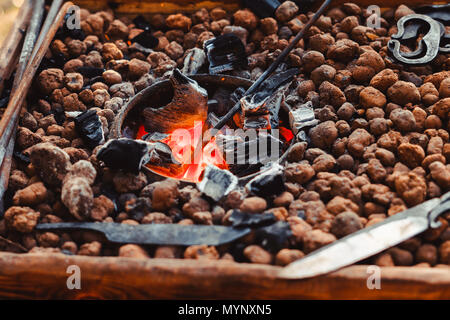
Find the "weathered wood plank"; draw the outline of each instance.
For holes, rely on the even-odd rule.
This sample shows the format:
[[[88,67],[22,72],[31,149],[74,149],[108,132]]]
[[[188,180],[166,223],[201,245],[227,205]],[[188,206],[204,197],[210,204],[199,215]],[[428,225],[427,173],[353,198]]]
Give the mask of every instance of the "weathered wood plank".
[[[214,261],[151,259],[144,260],[113,257],[95,257],[67,256],[60,254],[47,255],[0,253],[0,298],[46,298],[81,299],[87,298],[116,299],[172,299],[193,298],[274,299],[450,299],[450,269],[394,267],[381,269],[381,290],[369,290],[366,285],[368,275],[366,266],[352,266],[325,276],[297,281],[277,279],[276,275],[280,268],[273,266]],[[69,265],[78,265],[81,270],[81,290],[67,290],[66,282],[69,275],[66,271]]]

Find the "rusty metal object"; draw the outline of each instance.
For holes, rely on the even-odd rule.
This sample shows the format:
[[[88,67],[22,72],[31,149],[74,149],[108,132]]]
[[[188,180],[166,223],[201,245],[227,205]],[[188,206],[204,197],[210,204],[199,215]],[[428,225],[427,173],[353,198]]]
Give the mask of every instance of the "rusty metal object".
[[[388,48],[396,59],[401,62],[406,64],[417,65],[429,63],[435,58],[440,51],[444,52],[448,52],[449,48],[444,46],[440,48],[441,39],[445,38],[445,28],[441,23],[426,15],[416,14],[412,14],[403,17],[397,22],[398,32],[390,37],[392,38],[388,43]],[[416,50],[412,52],[404,52],[400,50],[401,42],[413,40],[419,36],[419,31],[423,26],[427,26],[428,30],[424,37],[420,39]]]

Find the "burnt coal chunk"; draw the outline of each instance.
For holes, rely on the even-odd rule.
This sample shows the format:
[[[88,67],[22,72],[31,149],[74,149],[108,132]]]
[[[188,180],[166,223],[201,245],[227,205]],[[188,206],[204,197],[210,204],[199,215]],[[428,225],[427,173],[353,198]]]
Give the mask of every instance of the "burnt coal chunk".
[[[101,121],[95,110],[88,110],[78,115],[75,119],[75,127],[78,132],[84,141],[89,147],[94,148],[98,145],[104,141],[104,134]]]
[[[216,74],[247,67],[248,63],[244,45],[240,39],[234,34],[224,34],[205,42],[204,47],[209,63],[210,63],[209,70],[211,74]]]
[[[243,87],[237,87],[230,96],[230,99],[233,105],[235,105],[238,101],[242,100],[241,99],[244,95],[246,91]]]
[[[143,136],[142,135],[142,140],[149,142],[159,142],[169,137],[169,135],[167,134],[156,132],[152,132],[154,133],[148,133]]]
[[[140,197],[138,198],[134,198],[127,201],[126,200],[125,206],[125,210],[130,218],[132,219],[140,222],[149,212],[150,214],[152,209],[151,204],[151,200],[148,198]]]
[[[144,161],[144,159],[148,153],[148,146],[146,142],[123,138],[124,139],[111,140],[102,147],[97,154],[97,158],[105,163],[107,167],[118,170],[122,170],[133,173],[138,174]]]
[[[158,38],[154,37],[151,31],[149,30],[144,30],[144,31],[133,38],[131,40],[132,43],[137,43],[141,45],[146,48],[150,49],[156,47],[159,43],[159,42]]]
[[[116,214],[119,210],[124,210],[119,201],[119,195],[120,194],[115,191],[114,187],[108,184],[102,184],[100,187],[100,194],[104,195],[110,199],[114,204],[114,211],[113,218],[114,218]]]
[[[164,143],[160,142],[157,142],[153,144],[153,148],[149,151],[148,162],[149,163],[153,165],[165,166],[173,164],[177,165],[181,164],[178,162],[173,158],[172,151],[168,145]]]
[[[106,69],[102,68],[87,66],[82,66],[77,69],[77,71],[85,77],[90,78],[98,77],[102,77],[102,76]]]
[[[272,17],[273,17],[277,8],[281,5],[280,1],[276,0],[243,0],[243,2],[244,6],[249,8],[256,14],[261,18]]]
[[[44,57],[40,65],[39,66],[37,73],[38,74],[47,69],[54,68],[62,69],[66,61],[65,56],[61,53],[54,53],[51,58],[48,58]]]
[[[296,3],[300,10],[300,12],[305,13],[309,11],[317,2],[316,0],[292,0]]]
[[[117,199],[118,203],[118,211],[121,212],[125,211],[125,207],[127,202],[132,200],[136,201],[137,197],[134,193],[122,193],[124,194],[120,194]]]
[[[97,77],[90,78],[88,81],[88,85],[90,86],[94,84],[95,83],[99,82],[106,83],[106,82],[103,76],[95,76]]]
[[[229,90],[225,88],[218,88],[213,95],[211,100],[209,101],[213,101],[216,103],[208,103],[208,109],[209,111],[214,113],[218,116],[220,117],[225,115],[229,110],[232,106],[233,101],[231,99],[232,92]]]
[[[270,121],[268,113],[267,115],[265,115],[249,116],[245,118],[244,123],[243,129],[246,130],[251,129],[255,130],[270,129]]]
[[[263,82],[258,88],[258,90],[253,96],[253,100],[257,102],[258,101],[262,101],[273,94],[282,86],[289,83],[299,72],[299,68],[292,68],[281,72],[276,73]]]
[[[255,240],[264,248],[269,251],[273,253],[277,252],[283,248],[287,245],[292,234],[289,223],[283,221],[279,221],[271,225],[259,228],[255,232]]]
[[[256,228],[254,227],[267,226],[276,222],[276,218],[272,213],[252,214],[243,212],[239,210],[235,209],[229,218],[229,221],[232,222],[232,226],[236,228],[251,227]]]
[[[14,150],[13,155],[13,157],[17,160],[22,162],[27,165],[31,163],[31,161],[29,157],[21,152],[17,150]]]
[[[58,125],[63,125],[63,124],[66,119],[66,117],[64,109],[62,106],[55,106],[51,111],[51,112],[54,116],[55,120],[56,121]]]
[[[144,30],[149,31],[151,30],[151,26],[147,19],[141,15],[138,15],[137,17],[133,19],[133,22],[136,27],[136,28]]]
[[[261,197],[268,198],[280,194],[285,191],[285,181],[282,167],[276,164],[273,168],[266,171],[256,177],[248,183],[247,187],[251,193]]]
[[[5,98],[0,99],[0,108],[5,108],[9,102],[9,96],[7,97],[3,97]]]
[[[230,253],[233,257],[236,262],[243,262],[248,261],[244,255],[243,252],[246,247],[246,244],[240,242],[236,242],[230,249],[229,251]]]

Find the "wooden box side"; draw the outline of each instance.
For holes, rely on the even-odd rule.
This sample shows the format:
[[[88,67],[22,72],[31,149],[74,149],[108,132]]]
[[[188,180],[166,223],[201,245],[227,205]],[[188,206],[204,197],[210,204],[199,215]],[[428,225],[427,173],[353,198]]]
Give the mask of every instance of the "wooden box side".
[[[96,257],[68,256],[61,254],[51,254],[47,255],[0,253],[0,298],[53,299],[85,299],[89,298],[104,299],[255,299],[450,299],[450,269],[432,268],[391,267],[381,268],[381,290],[368,290],[367,281],[370,274],[366,266],[352,266],[324,276],[302,280],[284,280],[276,277],[280,267],[266,265],[244,264],[222,261],[210,261],[163,259],[139,259],[112,257]],[[81,290],[68,290],[66,282],[70,274],[66,269],[72,265],[79,266],[81,273]]]
[[[273,266],[210,261],[152,259],[142,260],[114,257],[95,257],[67,256],[60,254],[45,255],[33,254],[16,254],[0,252],[0,298],[35,298],[44,299],[51,298],[80,299],[84,298],[127,299],[163,298],[168,299],[184,298],[253,299],[450,299],[450,269],[399,267],[381,268],[381,290],[368,290],[367,285],[367,266],[352,266],[324,276],[298,281],[277,279],[276,275],[280,268]],[[204,7],[210,9],[219,6],[231,12],[241,7],[238,0],[222,1],[195,1],[172,0],[163,2],[154,0],[75,0],[76,5],[93,11],[107,9],[112,2],[118,15],[129,15],[159,13],[192,12]],[[69,276],[66,268],[72,264],[81,267],[82,290],[68,290],[66,282]],[[405,2],[394,0],[378,1],[362,0],[356,2],[363,6],[377,4],[383,7],[393,7]],[[426,0],[409,0],[407,6],[434,3]],[[338,5],[349,0],[336,0],[332,5]]]

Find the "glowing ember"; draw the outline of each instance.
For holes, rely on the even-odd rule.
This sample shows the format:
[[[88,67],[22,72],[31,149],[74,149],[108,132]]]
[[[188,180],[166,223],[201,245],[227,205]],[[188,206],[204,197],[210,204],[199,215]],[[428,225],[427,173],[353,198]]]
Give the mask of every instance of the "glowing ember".
[[[202,136],[203,122],[196,121],[193,128],[187,129],[178,129],[171,133],[164,139],[160,141],[166,143],[171,148],[175,159],[182,164],[176,170],[172,167],[168,168],[151,165],[146,165],[154,172],[167,177],[194,182],[199,182],[204,169],[209,165],[214,165],[221,169],[228,169],[228,165],[222,155],[222,152],[216,144],[214,138],[204,146],[201,152],[195,153],[194,150]],[[147,133],[142,125],[137,133],[137,139],[141,139]]]
[[[280,136],[288,143],[290,143],[294,137],[292,131],[284,127],[279,127]]]

